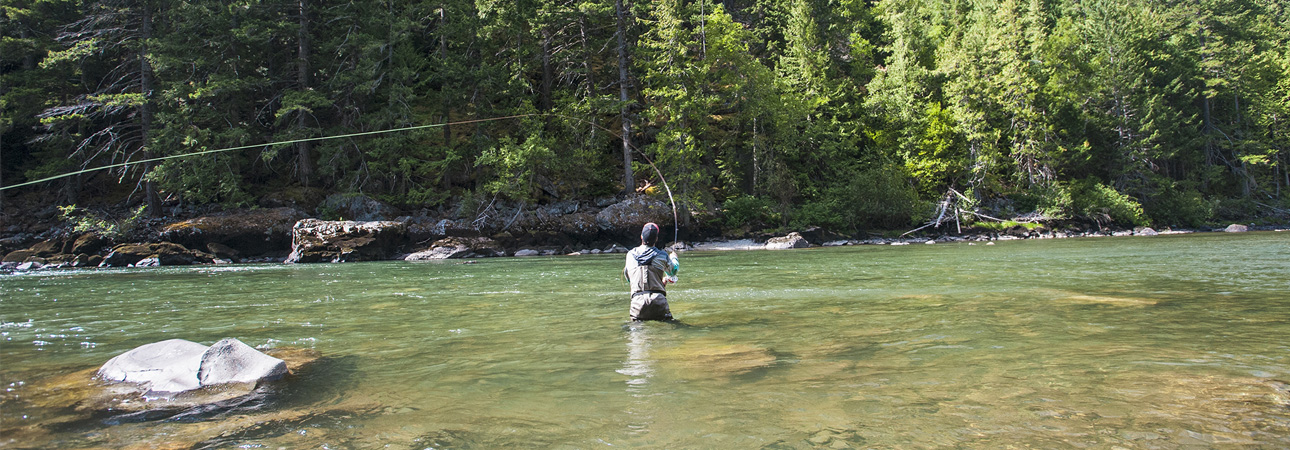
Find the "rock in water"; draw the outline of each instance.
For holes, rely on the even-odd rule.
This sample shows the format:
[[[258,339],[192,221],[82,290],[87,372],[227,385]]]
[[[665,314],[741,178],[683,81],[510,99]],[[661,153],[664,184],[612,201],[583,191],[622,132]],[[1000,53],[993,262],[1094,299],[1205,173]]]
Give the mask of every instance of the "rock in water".
[[[236,339],[227,338],[210,347],[182,339],[173,339],[141,346],[113,358],[100,368],[96,375],[100,380],[138,384],[148,395],[171,394],[184,392],[210,386],[233,383],[254,383],[279,379],[288,372],[284,361],[264,354]]]
[[[1221,231],[1232,233],[1247,232],[1249,231],[1248,226],[1239,224],[1231,224]]]
[[[107,381],[138,383],[150,393],[175,393],[196,389],[202,387],[196,375],[201,365],[203,355],[209,348],[197,343],[181,339],[173,339],[140,346],[113,358],[98,370],[97,377]]]
[[[750,345],[721,342],[709,339],[699,339],[681,345],[677,347],[658,351],[656,357],[666,365],[677,367],[687,377],[736,376],[746,374],[775,364],[777,358],[767,349]]]
[[[270,381],[279,379],[287,373],[287,366],[283,360],[266,355],[234,338],[226,338],[214,344],[202,355],[197,377],[202,387],[230,383],[254,383],[262,381]]]

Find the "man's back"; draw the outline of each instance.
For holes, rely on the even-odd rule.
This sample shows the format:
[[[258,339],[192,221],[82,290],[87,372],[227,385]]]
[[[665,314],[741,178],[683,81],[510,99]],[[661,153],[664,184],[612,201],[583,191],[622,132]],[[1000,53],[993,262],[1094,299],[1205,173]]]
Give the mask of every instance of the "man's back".
[[[663,281],[669,263],[667,254],[653,246],[642,245],[633,249],[627,254],[625,262],[625,274],[628,278],[632,295],[641,292],[650,292],[665,293],[665,285]]]

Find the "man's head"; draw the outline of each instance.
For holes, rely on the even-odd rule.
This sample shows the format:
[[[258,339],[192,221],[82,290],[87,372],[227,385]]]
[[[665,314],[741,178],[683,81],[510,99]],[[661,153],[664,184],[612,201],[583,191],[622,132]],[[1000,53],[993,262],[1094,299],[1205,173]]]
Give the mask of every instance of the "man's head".
[[[654,246],[656,245],[660,229],[657,225],[651,222],[644,225],[641,234],[642,243],[646,245]]]

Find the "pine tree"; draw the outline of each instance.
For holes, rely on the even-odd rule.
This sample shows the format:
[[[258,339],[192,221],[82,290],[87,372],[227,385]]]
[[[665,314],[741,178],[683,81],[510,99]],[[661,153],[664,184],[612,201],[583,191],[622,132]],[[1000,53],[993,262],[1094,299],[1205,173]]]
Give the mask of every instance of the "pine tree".
[[[84,17],[64,27],[58,38],[66,49],[50,55],[45,64],[78,63],[83,81],[81,94],[63,104],[48,109],[39,115],[50,127],[50,134],[76,135],[78,140],[70,156],[88,164],[121,163],[150,160],[153,156],[154,122],[156,92],[151,57],[150,40],[154,38],[154,22],[160,14],[154,1],[128,2],[113,0],[101,0],[87,5]],[[149,177],[153,166],[149,161],[124,166],[119,172],[122,178],[133,174],[151,214],[159,214],[160,201],[155,182]]]

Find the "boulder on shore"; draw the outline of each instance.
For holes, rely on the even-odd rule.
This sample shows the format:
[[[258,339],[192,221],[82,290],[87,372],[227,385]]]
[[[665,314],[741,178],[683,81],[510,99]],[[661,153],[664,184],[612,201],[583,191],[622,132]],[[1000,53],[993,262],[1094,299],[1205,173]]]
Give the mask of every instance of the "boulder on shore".
[[[1231,224],[1221,231],[1232,233],[1241,232],[1248,232],[1249,230],[1248,226],[1239,224]]]
[[[29,249],[23,249],[10,252],[3,257],[0,262],[10,263],[14,263],[16,264],[25,262],[30,258],[35,257],[39,257],[39,252]]]
[[[596,216],[595,220],[600,229],[616,237],[638,238],[641,229],[644,224],[652,222],[664,227],[673,223],[673,216],[671,206],[666,202],[647,196],[634,196],[604,208]],[[672,235],[666,231],[663,235]]]
[[[368,222],[346,221],[326,221],[315,219],[305,219],[296,223],[292,230],[292,251],[286,262],[291,263],[340,262],[375,261],[387,259],[395,253],[406,237],[406,224],[402,222],[384,221]]]
[[[472,238],[448,237],[434,242],[428,249],[410,254],[404,257],[404,261],[418,261],[483,257],[504,256],[504,252],[498,249],[495,241],[489,238],[481,237]]]
[[[284,250],[290,247],[293,237],[292,232],[295,224],[306,217],[306,213],[294,208],[283,207],[279,208],[246,210],[239,209],[209,216],[200,217],[167,225],[159,235],[162,240],[178,243],[193,248],[208,248],[208,244],[215,243],[234,249],[242,255],[259,255]]]
[[[58,237],[42,241],[26,249],[15,250],[3,255],[0,262],[19,264],[26,263],[53,264],[71,263],[82,255],[88,256],[100,252],[110,241],[95,232],[83,233],[85,234]]]
[[[133,243],[121,244],[113,248],[111,253],[103,259],[101,265],[105,267],[126,267],[138,264],[147,260],[146,266],[164,265],[190,265],[196,262],[211,262],[211,255],[191,250],[179,244],[168,242],[160,243]]]
[[[810,247],[811,244],[797,232],[793,232],[786,236],[771,238],[765,243],[765,248],[770,250],[804,248]]]

